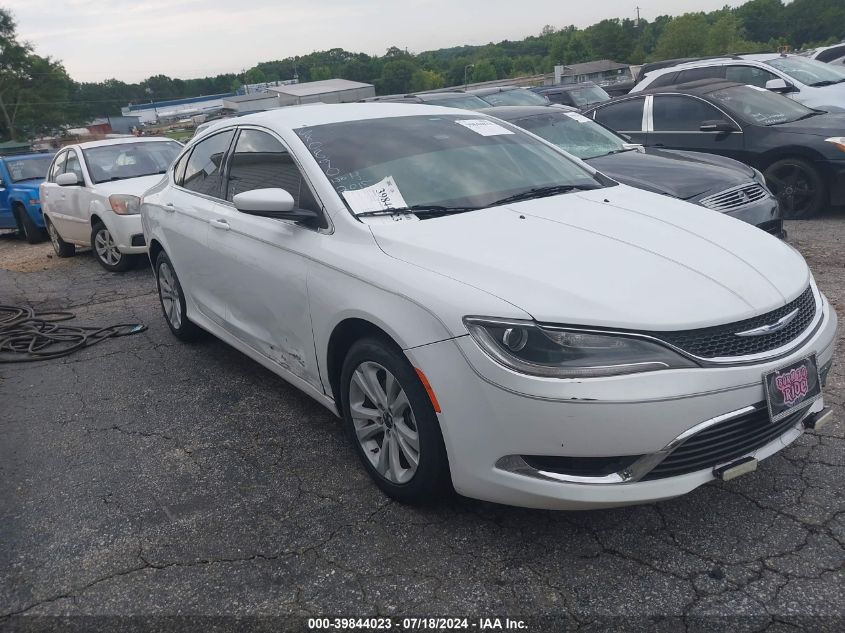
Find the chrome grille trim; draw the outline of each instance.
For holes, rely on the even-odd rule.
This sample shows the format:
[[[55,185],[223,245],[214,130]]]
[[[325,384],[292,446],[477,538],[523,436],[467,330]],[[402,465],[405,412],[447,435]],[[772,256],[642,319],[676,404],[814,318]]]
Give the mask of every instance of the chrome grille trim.
[[[728,189],[701,199],[697,204],[716,211],[723,212],[733,211],[754,203],[765,198],[769,195],[765,188],[759,184],[755,183],[749,183]]]

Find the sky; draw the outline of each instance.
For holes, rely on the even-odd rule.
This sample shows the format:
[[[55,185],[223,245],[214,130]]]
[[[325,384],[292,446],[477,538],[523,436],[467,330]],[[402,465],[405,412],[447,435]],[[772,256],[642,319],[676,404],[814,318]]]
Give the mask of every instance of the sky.
[[[110,77],[133,83],[157,73],[185,79],[241,71],[262,62],[338,47],[379,56],[390,46],[406,47],[411,53],[466,44],[482,44],[538,34],[544,25],[585,27],[606,18],[635,17],[638,4],[643,18],[694,11],[709,11],[726,5],[741,5],[743,0],[596,0],[589,2],[557,0],[299,0],[0,0],[0,6],[11,10],[17,22],[19,37],[33,45],[38,54],[61,60],[76,81],[100,81]]]

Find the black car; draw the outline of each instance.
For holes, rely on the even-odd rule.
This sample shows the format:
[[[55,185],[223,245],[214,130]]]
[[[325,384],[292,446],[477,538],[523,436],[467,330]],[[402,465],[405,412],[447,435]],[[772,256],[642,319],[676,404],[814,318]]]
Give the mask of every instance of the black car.
[[[450,92],[409,94],[402,94],[379,96],[362,99],[361,102],[418,103],[473,110],[489,107],[489,104],[476,96],[468,94],[462,91],[448,91]]]
[[[777,201],[766,188],[761,173],[739,162],[706,154],[645,148],[631,144],[610,130],[581,114],[576,109],[559,107],[508,107],[490,108],[482,111],[533,133],[584,160],[597,170],[624,184],[685,200],[727,214],[755,225],[782,238],[783,230]]]
[[[561,84],[546,86],[542,86],[531,88],[532,91],[545,97],[552,103],[583,109],[595,104],[610,100],[611,98],[607,92],[593,82],[581,82],[583,83]]]
[[[828,113],[811,109],[795,101],[764,89],[718,80],[702,80],[630,95],[589,108],[584,114],[650,148],[668,148],[712,153],[738,160],[763,171],[769,186],[778,198],[784,217],[794,219],[810,217],[828,206],[845,204],[845,113]]]
[[[529,106],[536,105],[538,106],[549,105],[550,101],[545,97],[536,93],[529,89],[523,88],[516,86],[498,86],[468,90],[466,94],[471,94],[476,96],[483,100],[490,106]]]

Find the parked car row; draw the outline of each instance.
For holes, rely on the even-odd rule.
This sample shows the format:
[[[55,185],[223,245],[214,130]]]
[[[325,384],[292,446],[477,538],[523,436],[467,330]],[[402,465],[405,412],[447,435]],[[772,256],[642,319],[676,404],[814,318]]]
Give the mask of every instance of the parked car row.
[[[845,114],[814,109],[761,88],[713,79],[703,79],[681,85],[636,92],[593,107],[584,114],[648,147],[705,152],[735,159],[762,171],[769,186],[778,198],[784,216],[792,219],[810,217],[830,205],[845,204]]]

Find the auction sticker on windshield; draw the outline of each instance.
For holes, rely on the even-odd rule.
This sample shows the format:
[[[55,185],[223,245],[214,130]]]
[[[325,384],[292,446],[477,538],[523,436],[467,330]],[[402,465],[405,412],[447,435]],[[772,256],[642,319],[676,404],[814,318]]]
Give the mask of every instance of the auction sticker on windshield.
[[[799,409],[805,407],[821,397],[821,388],[819,374],[815,355],[811,355],[780,369],[767,373],[764,377],[764,382],[771,421],[776,422],[788,416]]]
[[[397,186],[392,176],[387,176],[376,184],[360,189],[343,191],[342,195],[354,213],[358,214],[376,211],[388,211],[394,209],[406,208],[408,206]]]
[[[515,133],[492,121],[485,119],[459,119],[454,122],[465,127],[483,136],[493,136],[500,135],[513,134]]]

